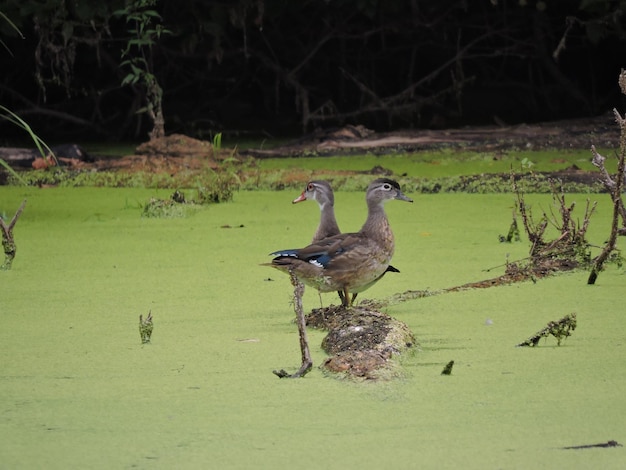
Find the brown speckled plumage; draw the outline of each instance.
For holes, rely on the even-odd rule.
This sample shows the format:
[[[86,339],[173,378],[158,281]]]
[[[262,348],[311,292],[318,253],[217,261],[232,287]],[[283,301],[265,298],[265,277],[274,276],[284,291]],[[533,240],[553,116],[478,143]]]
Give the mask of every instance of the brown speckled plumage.
[[[302,249],[277,251],[270,265],[286,273],[292,273],[302,282],[323,292],[343,291],[342,302],[348,306],[353,299],[349,295],[361,292],[372,286],[387,270],[394,252],[394,238],[384,208],[386,202],[393,199],[413,202],[401,192],[398,183],[385,177],[374,181],[369,185],[366,196],[368,208],[368,216],[360,232],[335,235],[321,239]]]

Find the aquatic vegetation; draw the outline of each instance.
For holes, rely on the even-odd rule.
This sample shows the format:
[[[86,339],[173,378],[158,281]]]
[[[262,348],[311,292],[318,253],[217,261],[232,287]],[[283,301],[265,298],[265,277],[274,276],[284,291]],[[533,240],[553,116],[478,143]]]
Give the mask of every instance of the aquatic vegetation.
[[[26,204],[26,200],[24,200],[8,223],[6,223],[0,215],[0,228],[2,232],[2,244],[5,256],[4,264],[0,265],[0,270],[10,270],[16,254],[17,250],[16,244],[14,239],[13,230]]]
[[[231,202],[201,206],[192,217],[169,219],[141,218],[143,200],[169,198],[174,190],[153,188],[28,188],[0,186],[0,212],[12,213],[26,197],[29,202],[14,231],[20,248],[11,271],[0,271],[0,340],[7,359],[1,367],[3,466],[11,468],[168,468],[214,466],[225,468],[278,468],[293,460],[303,469],[384,466],[475,469],[528,466],[528,456],[572,469],[619,468],[624,458],[619,447],[564,452],[561,447],[623,440],[624,390],[626,386],[626,365],[623,360],[623,271],[609,265],[593,287],[586,284],[587,272],[579,271],[512,285],[422,296],[382,307],[382,312],[407,325],[420,345],[401,354],[392,381],[338,380],[317,366],[330,357],[320,346],[327,332],[309,328],[310,355],[316,364],[303,380],[277,380],[272,369],[291,371],[300,365],[289,280],[257,266],[274,247],[308,242],[319,219],[319,209],[290,204],[302,187],[293,192],[239,191]],[[398,243],[393,263],[402,273],[386,278],[366,292],[375,301],[409,290],[433,293],[485,277],[485,268],[528,255],[529,244],[523,231],[521,243],[499,243],[498,234],[509,225],[514,199],[511,194],[411,194],[416,207],[389,207]],[[575,333],[557,347],[553,336],[536,348],[514,348],[515,344],[562,314],[576,311],[578,324]],[[363,220],[363,194],[336,189],[337,217],[346,228],[357,227]],[[609,197],[601,197],[587,233],[595,257],[612,221]],[[148,347],[138,339],[138,315],[150,311],[157,322]],[[539,208],[553,205],[553,196],[526,194],[527,203]],[[318,294],[308,289],[302,300],[305,313],[321,306]],[[310,459],[302,459],[303,431],[310,449],[325,449]],[[584,205],[585,195],[568,194],[568,201]],[[449,360],[455,360],[451,376],[440,375]],[[336,298],[335,293],[321,297],[325,306]]]
[[[385,155],[359,155],[316,158],[287,158],[259,159],[234,157],[235,150],[222,150],[226,155],[214,169],[203,163],[190,166],[183,162],[175,169],[167,167],[161,170],[136,168],[132,171],[83,169],[56,166],[37,171],[17,172],[26,184],[37,186],[154,187],[174,189],[205,188],[207,193],[223,191],[219,188],[225,184],[240,190],[274,190],[297,189],[311,179],[326,179],[346,191],[363,191],[374,176],[393,177],[409,190],[417,193],[430,194],[457,192],[482,194],[511,192],[510,175],[513,168],[517,179],[524,182],[526,191],[536,193],[550,193],[552,180],[558,179],[566,192],[593,193],[606,191],[596,176],[589,157],[581,152],[546,151],[533,153],[512,151],[497,158],[487,154],[476,156],[469,153],[442,151]],[[7,175],[8,184],[21,184],[13,175]],[[532,160],[532,167],[522,162]],[[609,171],[615,163],[608,162]]]
[[[207,176],[198,179],[197,188],[197,194],[194,202],[200,204],[208,204],[232,201],[234,192],[239,188],[240,182],[236,174],[231,171],[223,171],[221,172],[212,172]]]
[[[179,202],[170,197],[169,199],[150,198],[148,202],[143,206],[142,217],[153,218],[178,218],[187,216],[189,206],[184,203]]]
[[[452,360],[448,362],[444,368],[441,373],[441,375],[451,375],[454,364],[454,360]]]
[[[232,179],[222,179],[218,177],[214,186],[209,187],[201,186],[197,188],[195,198],[188,199],[183,191],[179,190],[174,191],[168,199],[152,198],[143,206],[142,217],[172,218],[186,217],[190,210],[197,210],[203,205],[227,202],[232,200],[234,188]]]
[[[537,346],[541,338],[545,338],[552,336],[556,338],[557,342],[557,346],[560,346],[562,340],[570,336],[576,328],[577,324],[576,313],[571,313],[556,321],[551,321],[542,329],[528,339],[517,345],[518,347],[529,346],[533,347]]]
[[[142,344],[150,343],[151,337],[153,330],[154,325],[153,324],[153,319],[151,311],[150,311],[145,320],[141,314],[139,317],[139,328],[141,339]]]

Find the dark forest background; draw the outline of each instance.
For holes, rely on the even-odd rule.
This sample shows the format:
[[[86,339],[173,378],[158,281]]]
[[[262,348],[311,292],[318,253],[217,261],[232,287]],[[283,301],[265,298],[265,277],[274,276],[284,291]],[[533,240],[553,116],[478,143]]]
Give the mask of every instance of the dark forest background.
[[[273,136],[299,134],[316,128],[359,123],[380,131],[401,128],[437,128],[476,124],[509,124],[599,115],[621,104],[617,79],[620,69],[626,66],[626,1],[588,0],[565,1],[501,0],[304,0],[160,1],[0,0],[0,105],[20,116],[46,139],[146,140],[156,127],[205,139],[218,132]],[[0,145],[17,131],[0,119]]]

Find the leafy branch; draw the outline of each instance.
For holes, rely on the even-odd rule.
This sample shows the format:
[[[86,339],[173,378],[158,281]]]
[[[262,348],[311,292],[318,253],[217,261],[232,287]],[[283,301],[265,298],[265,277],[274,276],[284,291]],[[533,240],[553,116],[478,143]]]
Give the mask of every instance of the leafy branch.
[[[121,85],[139,86],[143,88],[145,105],[136,111],[138,113],[146,113],[150,119],[153,125],[150,135],[150,140],[164,136],[164,120],[162,108],[163,90],[154,71],[152,49],[163,34],[171,34],[171,31],[167,29],[161,24],[162,18],[159,13],[151,8],[156,5],[158,0],[136,0],[129,3],[125,8],[114,12],[113,16],[125,17],[127,22],[131,27],[128,31],[131,36],[121,54],[123,60],[118,67],[128,69],[128,73],[122,80]]]

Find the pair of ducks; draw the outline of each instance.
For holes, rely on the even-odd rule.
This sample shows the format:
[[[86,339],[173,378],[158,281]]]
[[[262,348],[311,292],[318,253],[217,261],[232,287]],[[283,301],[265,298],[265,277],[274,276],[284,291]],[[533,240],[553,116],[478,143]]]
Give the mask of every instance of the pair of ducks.
[[[330,185],[325,181],[310,181],[300,196],[293,201],[295,203],[310,199],[317,201],[321,211],[320,223],[311,244],[305,248],[281,250],[271,253],[275,257],[269,265],[296,278],[301,282],[315,288],[321,293],[337,291],[343,306],[351,306],[358,293],[367,289],[380,280],[387,271],[399,272],[389,264],[395,250],[394,238],[384,208],[385,203],[394,199],[410,202],[414,201],[404,195],[396,181],[385,178],[379,178],[372,182],[367,189],[366,200],[368,211],[367,219],[358,233],[341,233],[336,221],[334,211],[334,196]]]

